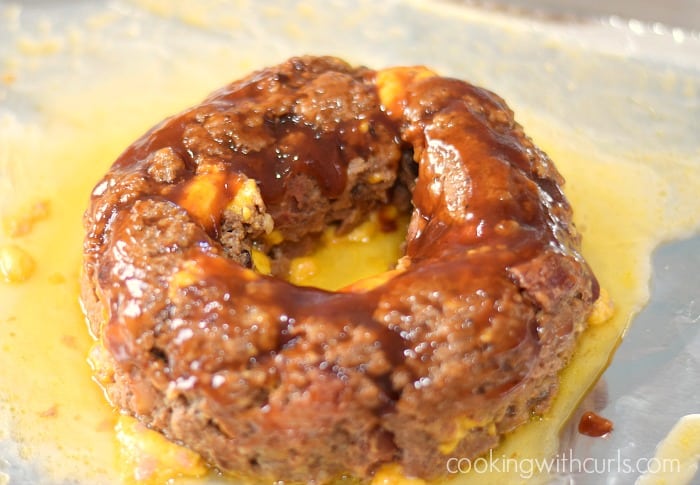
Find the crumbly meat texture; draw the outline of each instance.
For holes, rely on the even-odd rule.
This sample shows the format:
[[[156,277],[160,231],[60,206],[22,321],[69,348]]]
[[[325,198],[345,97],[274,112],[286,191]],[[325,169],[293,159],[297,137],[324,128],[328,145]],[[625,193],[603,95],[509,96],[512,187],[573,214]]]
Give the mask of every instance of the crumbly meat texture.
[[[86,236],[82,299],[92,330],[102,343],[92,356],[96,375],[114,404],[175,441],[192,448],[217,467],[268,480],[325,482],[346,473],[367,479],[382,463],[400,463],[406,474],[430,478],[443,474],[448,456],[474,457],[498,443],[502,435],[548,407],[557,387],[557,372],[566,364],[598,292],[596,279],[578,252],[579,237],[571,222],[571,210],[559,187],[563,182],[549,159],[530,142],[501,98],[463,82],[436,77],[418,80],[406,77],[406,92],[394,107],[380,103],[377,73],[330,58],[295,58],[220,89],[198,106],[160,124],[129,148],[95,189],[85,218]],[[350,228],[373,208],[408,189],[412,193],[413,213],[401,268],[379,286],[339,293],[297,287],[250,271],[250,252],[256,249],[273,256],[317,233],[331,222]]]

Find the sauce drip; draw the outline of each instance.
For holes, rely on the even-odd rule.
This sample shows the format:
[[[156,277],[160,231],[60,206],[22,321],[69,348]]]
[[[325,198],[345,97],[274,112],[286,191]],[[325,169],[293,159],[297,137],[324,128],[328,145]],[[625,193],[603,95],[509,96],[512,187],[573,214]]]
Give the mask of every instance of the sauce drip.
[[[593,412],[588,411],[581,416],[578,427],[579,432],[582,434],[593,437],[600,437],[607,434],[613,430],[613,423],[609,420]]]

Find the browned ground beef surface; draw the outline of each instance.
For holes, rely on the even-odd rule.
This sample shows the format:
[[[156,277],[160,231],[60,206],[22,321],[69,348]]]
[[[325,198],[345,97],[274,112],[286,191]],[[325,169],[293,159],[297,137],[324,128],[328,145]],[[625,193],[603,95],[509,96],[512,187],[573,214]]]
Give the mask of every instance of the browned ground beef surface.
[[[383,463],[398,462],[410,476],[434,477],[444,473],[448,456],[473,457],[498,443],[502,435],[548,407],[557,387],[557,373],[569,359],[598,291],[596,279],[579,254],[579,237],[571,222],[571,210],[560,189],[563,182],[550,160],[526,137],[503,100],[488,91],[451,78],[407,78],[395,105],[381,106],[375,71],[351,67],[336,58],[295,58],[223,87],[201,104],[161,123],[128,148],[96,187],[85,217],[86,235],[82,299],[93,331],[104,347],[95,357],[97,376],[114,404],[168,437],[195,450],[216,466],[269,480],[325,481],[346,473],[367,478]],[[294,286],[278,278],[262,276],[250,270],[252,249],[264,252],[280,265],[330,223],[350,228],[375,207],[408,193],[413,196],[405,256],[393,276],[375,288],[337,293]]]

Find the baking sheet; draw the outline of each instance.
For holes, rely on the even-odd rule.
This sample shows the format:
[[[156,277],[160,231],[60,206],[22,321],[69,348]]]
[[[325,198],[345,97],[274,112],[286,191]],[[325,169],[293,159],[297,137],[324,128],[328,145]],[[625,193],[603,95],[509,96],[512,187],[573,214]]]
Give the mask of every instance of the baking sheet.
[[[601,151],[637,153],[660,153],[672,149],[700,168],[700,144],[697,133],[700,126],[700,37],[687,31],[615,19],[567,22],[528,19],[466,8],[452,2],[441,4],[396,0],[379,3],[331,1],[285,2],[208,2],[197,17],[160,15],[152,2],[70,0],[1,4],[0,61],[20,63],[18,69],[26,74],[18,82],[0,87],[0,116],[10,114],[25,122],[42,115],[35,94],[53,90],[83,89],[71,80],[129,75],[130,54],[154,58],[154,69],[167,69],[173,57],[210,41],[216,46],[228,43],[255,68],[301,53],[331,54],[372,66],[427,63],[442,73],[468,79],[500,93],[517,112],[531,112],[554,120],[574,132],[594,140]],[[615,432],[604,439],[589,438],[565,429],[562,450],[573,450],[573,457],[609,457],[619,450],[631,458],[652,457],[659,442],[680,417],[700,410],[700,238],[687,233],[654,253],[650,303],[638,315],[603,378],[575,414],[572,425],[583,410],[595,410],[615,422]],[[11,477],[11,483],[45,483],[37,466],[23,459],[15,442],[0,441],[0,470]],[[605,476],[567,473],[553,478],[553,483],[634,483],[635,476],[613,470]],[[58,55],[27,55],[19,39],[26,38],[64,41]],[[85,19],[111,19],[90,32],[96,42],[86,39],[77,48],[70,48],[70,33],[77,23]],[[211,79],[211,89],[223,81]]]
[[[612,17],[616,17],[638,21],[651,25],[671,27],[676,27],[691,31],[698,31],[700,27],[700,2],[696,0],[668,0],[661,2],[638,0],[617,0],[606,2],[588,2],[577,0],[456,0],[462,3],[488,8],[504,9],[512,14],[523,15],[534,15],[563,18],[569,21],[575,21],[583,18],[596,19],[608,19]]]

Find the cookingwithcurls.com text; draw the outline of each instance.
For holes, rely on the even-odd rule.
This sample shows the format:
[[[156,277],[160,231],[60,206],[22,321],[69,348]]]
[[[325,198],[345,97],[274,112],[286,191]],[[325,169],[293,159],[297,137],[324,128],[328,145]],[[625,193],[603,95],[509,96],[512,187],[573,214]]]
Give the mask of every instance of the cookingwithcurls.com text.
[[[504,455],[494,455],[492,449],[487,456],[482,456],[477,458],[451,457],[446,461],[447,472],[452,475],[472,473],[480,474],[495,473],[517,474],[524,479],[528,479],[538,475],[561,474],[594,474],[605,475],[614,474],[676,473],[680,471],[681,463],[679,459],[671,458],[640,458],[636,459],[623,457],[619,449],[614,456],[605,458],[581,458],[573,456],[572,450],[547,458],[517,458]]]

